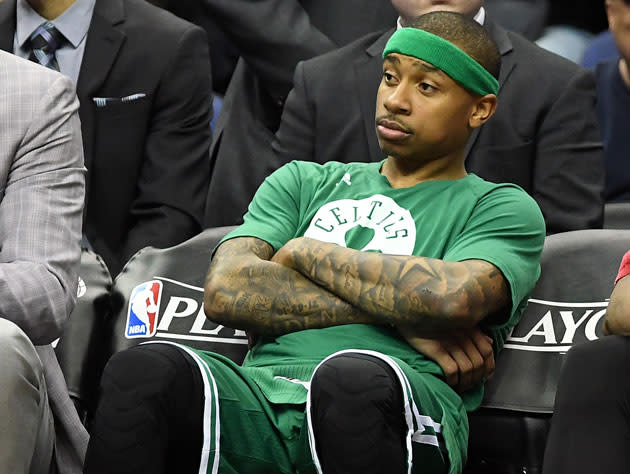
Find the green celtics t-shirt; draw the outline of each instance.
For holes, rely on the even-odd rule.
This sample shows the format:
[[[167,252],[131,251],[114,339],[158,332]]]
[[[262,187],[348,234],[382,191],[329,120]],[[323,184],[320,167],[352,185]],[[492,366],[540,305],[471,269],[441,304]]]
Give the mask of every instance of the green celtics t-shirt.
[[[453,261],[480,259],[488,261],[501,270],[510,285],[512,301],[511,311],[501,320],[482,328],[494,339],[495,355],[499,351],[511,329],[517,322],[540,272],[539,259],[545,236],[544,220],[536,203],[519,186],[508,184],[493,184],[471,174],[458,180],[427,181],[408,188],[394,189],[380,172],[382,163],[346,163],[330,162],[323,165],[294,161],[282,167],[266,179],[257,192],[241,225],[223,240],[244,236],[256,237],[268,242],[276,251],[293,238],[304,236],[358,250],[388,254],[421,256]],[[248,354],[243,364],[272,403],[302,403],[307,394],[301,381],[308,381],[316,364],[330,354],[347,348],[379,351],[405,362],[414,370],[443,376],[441,368],[407,344],[393,328],[355,324],[296,332],[273,338],[262,338]],[[467,410],[479,407],[483,392],[482,386],[461,395]]]

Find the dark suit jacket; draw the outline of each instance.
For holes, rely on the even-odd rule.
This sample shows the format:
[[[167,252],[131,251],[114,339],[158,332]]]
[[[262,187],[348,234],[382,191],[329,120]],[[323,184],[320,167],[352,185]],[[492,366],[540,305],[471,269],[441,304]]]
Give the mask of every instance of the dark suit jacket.
[[[397,15],[389,0],[371,0],[368,9],[364,0],[262,0],[255,2],[247,0],[204,0],[207,11],[225,30],[228,37],[237,47],[241,54],[224,99],[222,110],[217,122],[211,152],[213,167],[204,222],[205,227],[211,227],[238,223],[252,193],[241,195],[241,185],[246,189],[257,188],[258,177],[249,174],[250,163],[270,161],[271,141],[280,121],[283,102],[291,88],[294,69],[299,61],[313,57],[345,44],[370,32],[395,23]]]
[[[239,56],[236,48],[228,39],[217,23],[214,17],[207,12],[203,3],[198,0],[147,0],[151,3],[169,11],[177,16],[197,25],[203,28],[207,33],[212,69],[212,82],[213,90],[219,94],[224,95]]]
[[[77,86],[80,108],[86,166],[88,170],[84,230],[96,252],[102,255],[112,274],[116,274],[131,254],[145,246],[166,247],[183,241],[200,231],[209,172],[208,153],[211,136],[209,125],[211,117],[211,87],[209,54],[204,31],[142,0],[97,0],[86,44]],[[0,48],[12,52],[15,30],[15,0],[0,1]],[[121,98],[135,93],[146,94],[144,98],[100,108],[92,101],[94,97]]]
[[[491,181],[517,183],[533,196],[543,212],[549,233],[602,226],[603,213],[602,191],[604,180],[603,150],[595,110],[594,77],[591,73],[568,61],[542,49],[518,35],[487,22],[487,28],[499,46],[502,57],[498,110],[493,118],[472,136],[468,144],[466,163],[467,170]],[[293,90],[286,101],[281,124],[273,144],[276,154],[273,160],[262,163],[252,159],[247,172],[260,183],[272,170],[293,159],[322,162],[331,161],[377,161],[384,158],[377,140],[374,123],[376,94],[381,74],[383,49],[393,30],[383,33],[371,34],[341,49],[299,64],[296,70]],[[254,186],[236,191],[250,200],[255,190]]]
[[[531,40],[536,40],[541,36],[547,23],[550,0],[484,0],[483,4],[486,11],[495,22],[510,31],[518,33]]]

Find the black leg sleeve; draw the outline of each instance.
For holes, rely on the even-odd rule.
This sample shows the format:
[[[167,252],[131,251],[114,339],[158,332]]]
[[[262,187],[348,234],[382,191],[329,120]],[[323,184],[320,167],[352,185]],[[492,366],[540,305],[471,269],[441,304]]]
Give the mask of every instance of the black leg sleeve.
[[[158,474],[174,472],[185,474],[198,472],[202,445],[203,421],[203,384],[198,368],[185,352],[171,345],[163,344],[147,344],[129,349],[116,354],[108,362],[102,378],[100,399],[91,430],[84,472],[88,474],[141,474],[145,473]]]
[[[617,336],[609,336],[602,339],[573,347],[568,353],[559,382],[550,432],[546,447],[543,474],[564,474],[597,473],[618,474],[630,472],[630,339]]]
[[[318,455],[324,474],[394,474],[406,472],[405,424],[402,391],[399,381],[394,372],[385,362],[373,356],[361,354],[345,354],[335,357],[323,364],[314,375],[311,386],[311,412]]]

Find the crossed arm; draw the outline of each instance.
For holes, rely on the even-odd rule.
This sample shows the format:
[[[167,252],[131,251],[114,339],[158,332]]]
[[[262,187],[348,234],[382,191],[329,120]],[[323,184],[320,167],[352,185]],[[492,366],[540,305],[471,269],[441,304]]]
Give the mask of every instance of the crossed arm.
[[[272,247],[264,241],[254,238],[235,238],[222,243],[213,257],[205,285],[204,300],[205,313],[211,320],[231,327],[249,330],[257,334],[278,335],[306,329],[321,328],[344,324],[359,323],[374,323],[373,318],[359,308],[354,306],[275,259]]]
[[[399,256],[357,251],[303,237],[290,241],[274,255],[272,247],[261,240],[253,238],[236,238],[223,243],[216,252],[206,281],[205,310],[210,319],[237,328],[252,330],[260,334],[278,335],[299,330],[355,323],[386,325],[411,329],[422,335],[438,335],[450,330],[472,328],[488,315],[506,308],[509,302],[508,285],[500,271],[490,263],[479,260],[452,262],[421,257]]]
[[[224,243],[218,248],[211,264],[205,287],[205,313],[215,322],[261,334],[278,335],[301,330],[356,323],[395,326],[411,346],[433,359],[444,369],[448,382],[463,390],[494,370],[491,341],[475,327],[485,316],[504,310],[510,303],[508,284],[500,271],[490,263],[479,260],[452,262],[420,257],[397,256],[358,251],[306,238],[293,239],[276,253],[266,242],[255,238],[235,238]]]

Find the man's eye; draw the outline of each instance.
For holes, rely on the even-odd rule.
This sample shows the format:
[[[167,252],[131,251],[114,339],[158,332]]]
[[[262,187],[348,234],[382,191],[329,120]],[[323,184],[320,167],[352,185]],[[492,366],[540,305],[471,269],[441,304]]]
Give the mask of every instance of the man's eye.
[[[419,88],[424,92],[431,92],[435,90],[435,87],[430,84],[429,84],[425,82],[421,82]]]
[[[395,77],[391,73],[387,72],[383,72],[383,78],[386,83],[388,83],[394,81]]]

